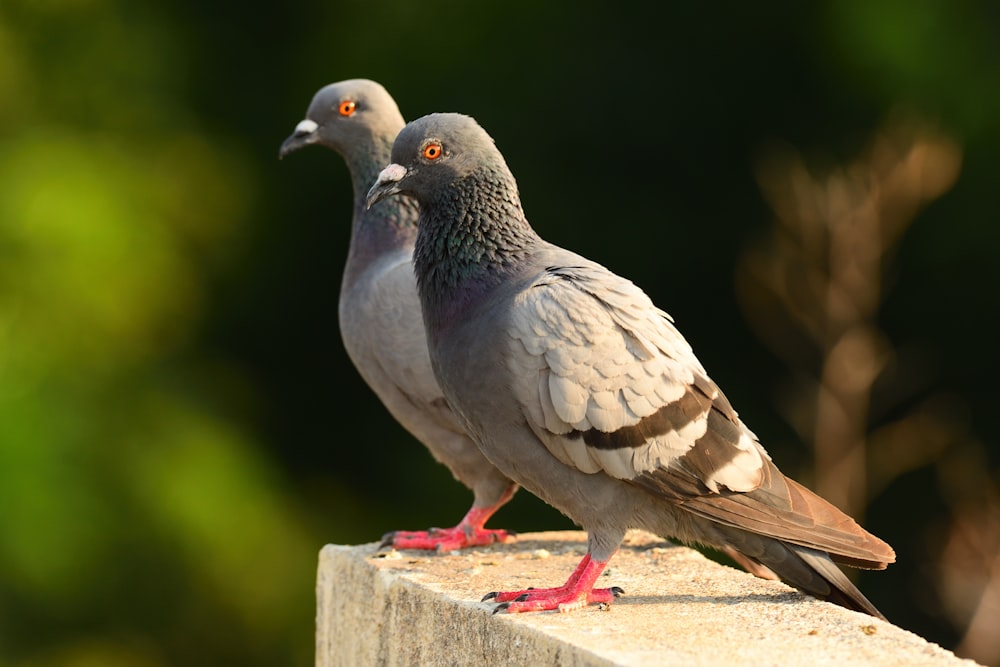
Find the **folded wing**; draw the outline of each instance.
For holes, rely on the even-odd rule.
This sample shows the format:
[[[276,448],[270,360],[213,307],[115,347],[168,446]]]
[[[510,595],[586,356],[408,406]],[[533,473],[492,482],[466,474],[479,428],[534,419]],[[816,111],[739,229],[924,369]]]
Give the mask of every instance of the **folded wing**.
[[[633,484],[715,522],[830,553],[834,559],[854,566],[880,568],[895,559],[891,548],[820,497],[782,475],[694,355],[666,312],[656,308],[638,287],[601,266],[557,248],[550,264],[518,298],[510,318],[511,354],[507,357],[526,418],[541,442],[560,461],[589,474],[606,474]]]

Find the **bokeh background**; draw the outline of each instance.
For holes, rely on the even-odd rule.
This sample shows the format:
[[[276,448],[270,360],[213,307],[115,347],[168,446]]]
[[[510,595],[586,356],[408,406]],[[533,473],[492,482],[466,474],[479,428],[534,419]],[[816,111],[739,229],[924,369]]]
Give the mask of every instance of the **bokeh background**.
[[[350,365],[340,343],[335,305],[351,209],[348,173],[338,155],[311,147],[279,163],[276,152],[320,86],[343,78],[372,77],[390,89],[408,119],[437,110],[469,112],[494,136],[518,179],[528,217],[542,234],[633,279],[676,319],[706,366],[785,472],[818,489],[895,547],[900,561],[882,573],[860,573],[859,585],[894,623],[985,664],[1000,665],[1000,451],[996,437],[1000,251],[1000,8],[987,0],[663,3],[385,1],[280,3],[176,0],[5,0],[0,6],[0,664],[20,666],[308,665],[313,659],[313,584],[317,554],[323,543],[369,543],[391,529],[454,524],[471,497],[387,415]],[[524,531],[572,525],[523,490],[492,524]]]

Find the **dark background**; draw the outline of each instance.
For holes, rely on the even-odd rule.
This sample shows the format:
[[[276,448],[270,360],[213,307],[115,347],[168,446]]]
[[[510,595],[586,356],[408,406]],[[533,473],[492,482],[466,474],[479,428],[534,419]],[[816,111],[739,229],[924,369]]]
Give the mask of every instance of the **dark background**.
[[[452,525],[471,499],[387,414],[351,367],[340,342],[336,306],[351,209],[348,173],[338,155],[314,147],[278,162],[277,151],[320,86],[344,78],[371,77],[389,88],[407,119],[439,110],[469,113],[492,134],[517,178],[528,217],[541,234],[634,280],[673,316],[707,368],[786,473],[812,485],[812,442],[788,401],[824,358],[804,348],[796,366],[762,332],[742,267],[751,248],[769,248],[777,217],[759,182],[759,164],[779,146],[800,156],[817,182],[871,158],[874,138],[915,126],[962,157],[956,181],[914,207],[897,242],[884,250],[878,306],[870,324],[880,332],[892,360],[869,388],[870,480],[862,523],[895,547],[900,561],[881,573],[861,573],[858,584],[894,623],[987,664],[1000,664],[995,628],[1000,621],[1000,469],[995,422],[1000,228],[995,205],[1000,162],[1000,10],[984,0],[668,3],[307,2],[284,4],[174,0],[7,0],[0,9],[0,663],[15,665],[307,665],[313,660],[313,584],[317,552],[324,543],[368,543],[389,529]],[[930,411],[937,447],[907,465],[886,465],[875,434]],[[524,491],[491,523],[523,531],[571,526],[564,518]]]

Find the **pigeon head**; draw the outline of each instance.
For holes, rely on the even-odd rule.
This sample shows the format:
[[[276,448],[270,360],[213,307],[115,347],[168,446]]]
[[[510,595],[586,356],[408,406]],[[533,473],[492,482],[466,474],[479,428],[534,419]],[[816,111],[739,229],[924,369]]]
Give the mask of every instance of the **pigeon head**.
[[[334,150],[348,158],[347,152],[368,144],[373,137],[392,136],[404,125],[404,121],[394,100],[379,83],[365,79],[351,79],[330,84],[322,88],[314,95],[304,119],[296,127],[294,131],[282,144],[279,151],[279,159],[305,146],[319,144]]]
[[[455,113],[435,113],[416,119],[405,126],[396,137],[392,150],[392,163],[381,172],[377,180],[368,193],[367,204],[369,208],[382,199],[398,193],[408,194],[421,202],[428,201],[437,194],[473,174],[488,172],[509,176],[509,171],[493,140],[472,117]]]
[[[438,332],[461,318],[463,309],[519,268],[541,240],[529,225],[522,208],[515,180],[493,140],[472,117],[454,113],[436,113],[412,121],[396,135],[391,152],[392,163],[384,168],[368,192],[366,200],[369,208],[381,200],[394,195],[409,197],[417,201],[420,210],[413,262],[427,330]]]

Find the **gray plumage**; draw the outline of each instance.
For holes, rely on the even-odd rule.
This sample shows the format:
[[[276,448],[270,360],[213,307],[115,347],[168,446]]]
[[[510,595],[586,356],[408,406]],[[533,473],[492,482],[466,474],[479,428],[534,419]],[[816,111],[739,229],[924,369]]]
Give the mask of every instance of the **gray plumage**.
[[[710,377],[670,318],[634,284],[592,261],[540,239],[525,217],[514,178],[490,136],[472,118],[457,114],[431,114],[408,124],[395,139],[390,163],[368,194],[369,206],[392,194],[412,195],[421,205],[414,261],[434,370],[448,400],[489,459],[508,476],[580,524],[589,534],[589,552],[563,588],[489,594],[510,611],[572,607],[616,597],[618,589],[589,589],[631,527],[736,553],[807,593],[876,616],[882,616],[833,562],[880,570],[895,559],[893,550],[829,503],[782,474]]]
[[[325,86],[314,95],[305,118],[280,147],[279,158],[313,143],[339,152],[347,164],[353,184],[353,213],[349,248],[340,288],[339,321],[344,347],[361,376],[397,421],[409,431],[474,494],[473,507],[451,535],[446,531],[388,534],[385,539],[398,547],[449,549],[506,538],[506,531],[486,531],[481,525],[515,493],[516,485],[487,461],[453,414],[437,383],[430,364],[412,264],[412,253],[416,236],[417,204],[408,197],[400,197],[377,210],[368,211],[364,205],[367,189],[389,157],[393,139],[405,123],[394,100],[380,84],[366,79],[351,79]],[[342,446],[366,446],[362,441]]]

